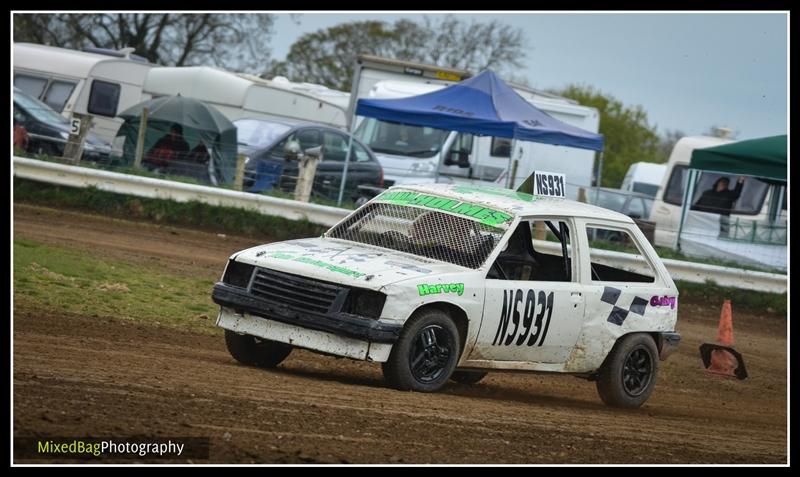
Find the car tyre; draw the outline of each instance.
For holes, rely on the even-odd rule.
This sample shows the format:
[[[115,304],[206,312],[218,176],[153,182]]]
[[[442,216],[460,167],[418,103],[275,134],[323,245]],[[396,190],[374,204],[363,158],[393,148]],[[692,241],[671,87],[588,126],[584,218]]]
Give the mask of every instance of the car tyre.
[[[227,348],[232,357],[241,363],[247,365],[265,368],[271,368],[275,367],[285,360],[291,352],[293,348],[292,346],[284,343],[262,339],[250,335],[240,334],[229,330],[225,330],[225,340]]]
[[[461,384],[469,384],[469,385],[477,383],[487,376],[488,372],[472,371],[463,371],[457,370],[452,373],[450,379]]]
[[[650,335],[642,333],[628,334],[618,340],[602,365],[596,377],[596,385],[598,393],[603,402],[610,406],[626,408],[638,408],[649,398],[654,389],[658,372],[659,358],[655,342]]]
[[[439,390],[451,376],[457,364],[460,354],[460,342],[458,330],[448,314],[438,309],[430,308],[419,312],[412,317],[402,331],[398,340],[393,347],[388,360],[382,364],[383,372],[386,381],[390,386],[399,390],[409,390],[423,392],[434,392]]]

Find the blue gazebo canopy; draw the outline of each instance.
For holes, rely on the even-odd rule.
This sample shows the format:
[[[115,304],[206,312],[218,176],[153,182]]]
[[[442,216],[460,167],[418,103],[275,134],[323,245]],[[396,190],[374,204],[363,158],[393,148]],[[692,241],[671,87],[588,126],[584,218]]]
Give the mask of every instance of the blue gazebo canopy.
[[[361,99],[357,101],[356,115],[375,118],[381,120],[487,136],[491,136],[599,151],[603,151],[603,136],[567,124],[538,109],[523,98],[492,71],[487,69],[479,75],[430,93],[399,99]]]

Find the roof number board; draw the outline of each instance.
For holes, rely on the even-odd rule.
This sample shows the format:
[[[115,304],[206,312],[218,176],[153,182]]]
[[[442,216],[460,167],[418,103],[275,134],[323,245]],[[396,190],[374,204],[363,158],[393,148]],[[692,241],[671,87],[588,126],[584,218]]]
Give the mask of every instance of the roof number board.
[[[565,198],[565,175],[560,173],[542,172],[536,171],[534,174],[534,186],[533,195]]]

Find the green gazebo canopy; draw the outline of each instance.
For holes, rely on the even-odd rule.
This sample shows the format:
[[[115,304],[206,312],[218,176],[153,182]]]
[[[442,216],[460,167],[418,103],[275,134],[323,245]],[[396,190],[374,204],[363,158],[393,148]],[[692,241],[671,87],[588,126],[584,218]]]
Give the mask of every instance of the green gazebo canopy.
[[[750,176],[783,182],[787,181],[787,134],[770,137],[741,141],[708,148],[693,150],[689,167],[694,169]]]

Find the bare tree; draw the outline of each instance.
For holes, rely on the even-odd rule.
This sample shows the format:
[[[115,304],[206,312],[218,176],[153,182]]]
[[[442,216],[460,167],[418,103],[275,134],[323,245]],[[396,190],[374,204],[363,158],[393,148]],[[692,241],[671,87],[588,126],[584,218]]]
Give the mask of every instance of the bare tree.
[[[291,47],[285,61],[272,63],[265,71],[264,76],[285,75],[296,81],[305,81],[323,84],[332,88],[346,91],[350,89],[355,58],[359,54],[368,54],[475,71],[491,68],[500,72],[509,67],[520,67],[525,56],[524,47],[525,39],[522,31],[496,21],[485,23],[473,21],[467,23],[452,16],[447,16],[440,20],[430,20],[427,16],[422,24],[404,18],[391,24],[379,21],[348,22],[301,36]]]
[[[82,49],[90,46],[117,49],[125,47],[134,47],[136,53],[157,64],[180,66],[191,65],[213,65],[246,72],[260,72],[269,60],[270,52],[268,45],[273,33],[274,15],[264,14],[180,14],[164,13],[88,14],[14,14],[14,41],[20,42],[24,41],[77,49]]]

